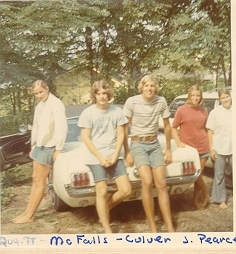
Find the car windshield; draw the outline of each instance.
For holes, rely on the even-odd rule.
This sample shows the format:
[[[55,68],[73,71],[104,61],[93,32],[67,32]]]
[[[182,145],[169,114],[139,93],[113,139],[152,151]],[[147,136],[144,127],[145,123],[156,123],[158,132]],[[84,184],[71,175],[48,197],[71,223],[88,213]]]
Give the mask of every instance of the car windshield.
[[[79,118],[77,117],[75,118],[71,118],[67,120],[68,127],[68,131],[66,139],[66,143],[70,142],[74,142],[78,141],[78,137],[79,137],[81,132],[81,128],[76,124],[78,124],[78,120]]]
[[[174,118],[177,108],[185,104],[186,103],[186,99],[178,99],[176,100],[171,104],[169,109],[170,113],[170,118]],[[216,102],[216,100],[215,99],[204,99],[203,102],[202,106],[205,107],[208,112],[209,114],[210,112],[214,107]]]

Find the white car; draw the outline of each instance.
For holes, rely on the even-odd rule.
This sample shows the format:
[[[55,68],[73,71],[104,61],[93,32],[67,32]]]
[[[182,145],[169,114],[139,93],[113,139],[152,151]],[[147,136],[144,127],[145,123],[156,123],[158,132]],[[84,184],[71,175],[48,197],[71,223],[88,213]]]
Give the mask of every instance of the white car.
[[[205,107],[209,113],[216,107],[220,105],[217,89],[213,89],[213,90],[207,92],[203,92],[203,107]],[[179,96],[178,96],[170,103],[169,108],[170,113],[170,117],[169,119],[171,125],[173,121],[176,111],[178,107],[184,105],[186,102],[188,94],[183,94]],[[225,175],[226,185],[228,188],[232,188],[233,186],[232,173],[232,168],[228,163],[225,170]],[[205,166],[209,168],[213,168],[213,163],[210,157],[206,162]],[[163,131],[164,125],[162,118],[160,118],[159,121],[159,129]],[[227,87],[230,91],[231,91],[231,87]]]
[[[80,129],[77,125],[79,117],[84,108],[88,107],[90,105],[75,105],[73,106],[67,106],[66,108],[68,120],[68,133],[66,142],[63,151],[58,156],[50,173],[48,180],[48,186],[54,208],[58,211],[63,211],[70,207],[83,207],[93,205],[95,205],[95,196],[96,196],[94,179],[89,167],[83,164],[82,161],[84,150],[84,145],[80,138]],[[177,148],[174,141],[172,140],[173,163],[166,167],[166,176],[167,186],[169,194],[180,194],[187,190],[196,180],[200,173],[200,163],[198,154],[196,149],[188,146],[185,148]],[[132,187],[132,194],[124,201],[141,200],[141,181],[135,166],[131,167],[127,167],[127,171]],[[108,182],[108,192],[112,193],[116,190],[116,186],[113,180],[111,178]],[[163,150],[165,149],[165,137],[162,133],[158,138]],[[153,196],[155,197],[158,195],[153,187]]]

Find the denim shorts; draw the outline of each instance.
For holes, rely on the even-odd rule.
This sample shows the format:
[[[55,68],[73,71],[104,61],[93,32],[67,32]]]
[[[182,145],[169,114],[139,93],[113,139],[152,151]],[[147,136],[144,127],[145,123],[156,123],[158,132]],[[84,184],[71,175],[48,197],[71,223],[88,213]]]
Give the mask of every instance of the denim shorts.
[[[118,159],[116,163],[113,165],[107,168],[105,168],[99,164],[93,165],[86,165],[89,167],[93,174],[94,180],[95,183],[100,181],[107,180],[108,180],[108,175],[109,175],[114,179],[118,178],[120,176],[125,175],[127,174],[125,165],[123,159]]]
[[[35,146],[30,157],[34,160],[41,164],[46,165],[50,167],[52,167],[53,163],[53,154],[55,150],[55,146],[53,147],[47,147],[41,146],[43,147],[37,147]]]
[[[130,151],[133,157],[135,165],[136,165],[137,169],[144,165],[149,165],[152,169],[156,168],[160,166],[165,166],[164,154],[163,153],[160,145],[158,141],[156,140],[152,142],[149,142],[132,141],[130,147]]]
[[[203,158],[210,157],[211,153],[210,155],[210,152],[206,152],[208,153],[199,154],[200,159]]]

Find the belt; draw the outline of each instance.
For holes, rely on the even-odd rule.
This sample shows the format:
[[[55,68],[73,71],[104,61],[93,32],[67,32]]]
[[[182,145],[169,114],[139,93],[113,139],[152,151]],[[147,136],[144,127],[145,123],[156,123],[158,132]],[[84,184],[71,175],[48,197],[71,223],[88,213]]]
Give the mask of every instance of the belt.
[[[142,136],[144,137],[136,136],[132,136],[131,139],[131,141],[136,141],[147,142],[151,142],[155,140],[157,140],[157,136]]]

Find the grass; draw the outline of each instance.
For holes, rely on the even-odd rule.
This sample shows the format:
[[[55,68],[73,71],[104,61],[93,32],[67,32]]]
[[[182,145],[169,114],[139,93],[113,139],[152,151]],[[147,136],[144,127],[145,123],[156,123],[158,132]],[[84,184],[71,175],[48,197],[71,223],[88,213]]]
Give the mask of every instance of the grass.
[[[15,195],[13,190],[16,185],[22,185],[22,184],[30,182],[32,179],[32,166],[30,163],[23,165],[14,167],[14,168],[1,172],[1,207],[3,208],[7,206],[11,201]]]

